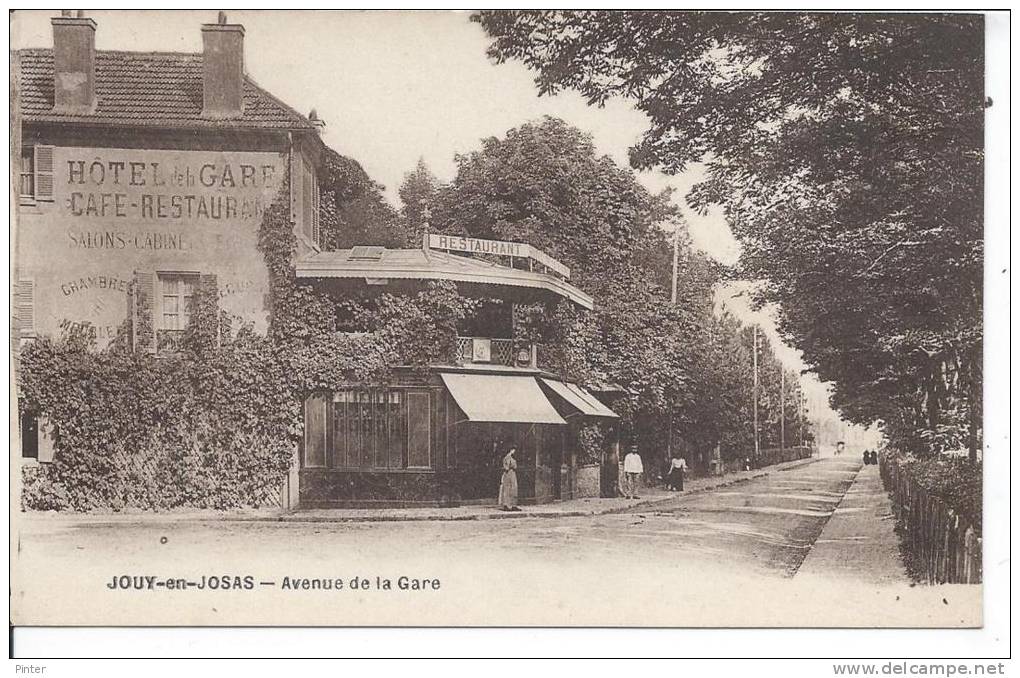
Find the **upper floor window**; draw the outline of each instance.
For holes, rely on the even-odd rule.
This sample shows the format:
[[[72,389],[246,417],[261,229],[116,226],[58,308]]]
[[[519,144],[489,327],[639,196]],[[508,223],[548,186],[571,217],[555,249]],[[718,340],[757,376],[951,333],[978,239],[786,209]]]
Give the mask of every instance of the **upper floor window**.
[[[53,200],[54,185],[54,168],[53,147],[41,145],[29,145],[21,147],[19,183],[18,185],[20,202],[24,204],[32,204],[38,201],[48,202]]]
[[[198,279],[197,274],[159,273],[160,293],[160,320],[157,330],[184,331],[190,319],[191,305]]]
[[[34,148],[29,146],[24,146],[21,150],[21,166],[19,188],[19,194],[22,201],[29,200],[34,201],[35,197],[34,178],[35,165],[34,160]]]

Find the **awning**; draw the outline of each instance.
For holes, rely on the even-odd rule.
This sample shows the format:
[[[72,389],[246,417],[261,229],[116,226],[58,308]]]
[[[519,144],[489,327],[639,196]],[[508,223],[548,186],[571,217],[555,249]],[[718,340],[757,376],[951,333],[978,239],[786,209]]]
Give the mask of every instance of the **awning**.
[[[533,376],[478,374],[441,373],[441,378],[454,399],[470,421],[483,422],[566,424],[551,404]]]
[[[603,404],[594,396],[583,388],[575,384],[542,378],[541,381],[554,392],[583,414],[588,416],[614,418],[618,418],[617,414]]]

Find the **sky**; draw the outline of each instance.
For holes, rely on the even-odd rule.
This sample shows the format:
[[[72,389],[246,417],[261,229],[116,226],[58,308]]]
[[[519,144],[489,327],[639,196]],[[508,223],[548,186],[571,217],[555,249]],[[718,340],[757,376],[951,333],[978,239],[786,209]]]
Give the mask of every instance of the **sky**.
[[[388,199],[399,208],[397,189],[405,173],[411,171],[421,158],[442,181],[454,178],[454,155],[477,150],[483,137],[504,135],[511,128],[544,115],[557,116],[592,135],[597,149],[627,167],[627,151],[646,129],[646,117],[626,100],[612,100],[603,108],[592,107],[572,91],[552,97],[539,97],[530,72],[518,62],[497,65],[484,54],[489,41],[466,11],[287,12],[229,10],[227,21],[245,26],[245,69],[255,81],[304,115],[314,108],[327,125],[322,138],[330,147],[360,162],[371,177],[385,186]],[[102,50],[201,52],[200,24],[217,22],[217,11],[118,11],[88,11],[97,24],[96,48]],[[674,199],[684,212],[694,245],[724,263],[735,263],[740,249],[719,209],[702,216],[687,208],[682,198],[701,177],[701,168],[693,168],[681,176],[670,176],[654,171],[641,172],[638,179],[652,192],[674,187]],[[752,310],[738,287],[720,290],[720,301],[744,321],[761,324],[779,356],[792,370],[805,368],[797,350],[781,344],[774,323],[774,309]],[[11,48],[52,47],[51,11],[17,11],[11,19]],[[801,379],[814,410],[826,409],[826,387],[811,376]]]

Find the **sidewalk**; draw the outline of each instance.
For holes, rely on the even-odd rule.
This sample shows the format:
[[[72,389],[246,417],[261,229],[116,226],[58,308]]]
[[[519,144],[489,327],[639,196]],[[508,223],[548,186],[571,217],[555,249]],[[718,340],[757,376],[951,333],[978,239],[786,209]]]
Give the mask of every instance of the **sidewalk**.
[[[434,507],[391,509],[311,509],[285,513],[271,519],[287,522],[376,522],[399,521],[441,521],[571,517],[592,516],[619,513],[638,507],[652,507],[672,502],[682,497],[769,475],[817,461],[813,458],[788,462],[756,470],[732,473],[724,476],[692,479],[685,482],[685,491],[681,493],[670,492],[661,488],[643,488],[639,499],[613,498],[583,498],[523,507],[521,512],[506,512],[498,510],[496,505],[477,505],[443,508]]]
[[[751,471],[737,472],[721,476],[686,480],[684,493],[676,493],[660,488],[643,488],[639,499],[611,498],[583,498],[523,507],[521,512],[501,512],[495,504],[452,507],[335,509],[311,509],[291,511],[274,508],[224,511],[206,510],[177,510],[162,512],[131,510],[120,512],[73,513],[69,512],[22,512],[19,520],[43,523],[61,523],[69,521],[78,524],[178,522],[292,522],[324,523],[416,521],[453,521],[594,516],[619,513],[638,507],[652,507],[668,504],[682,497],[727,486],[816,462],[817,457],[783,463]]]
[[[877,465],[868,465],[861,468],[854,481],[828,521],[795,576],[801,578],[817,576],[831,580],[841,580],[846,583],[876,585],[907,585],[911,583],[901,559],[899,549],[899,540],[894,530],[895,522],[889,497],[882,484]]]

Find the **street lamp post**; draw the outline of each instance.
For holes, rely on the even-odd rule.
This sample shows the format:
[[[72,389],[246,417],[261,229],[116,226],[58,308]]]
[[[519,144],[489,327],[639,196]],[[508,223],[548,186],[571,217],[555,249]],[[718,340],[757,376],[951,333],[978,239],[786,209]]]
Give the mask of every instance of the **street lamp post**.
[[[781,378],[780,401],[780,447],[781,453],[785,448],[785,370],[781,365],[780,374]]]

